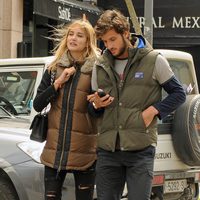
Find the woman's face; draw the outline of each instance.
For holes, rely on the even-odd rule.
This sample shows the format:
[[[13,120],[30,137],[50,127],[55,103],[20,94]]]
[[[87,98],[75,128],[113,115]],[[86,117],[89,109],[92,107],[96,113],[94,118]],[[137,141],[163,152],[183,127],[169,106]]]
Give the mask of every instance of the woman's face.
[[[79,26],[81,25],[74,25],[74,26],[70,28],[67,38],[67,46],[70,52],[78,53],[78,52],[82,53],[84,51],[87,44],[87,39],[85,31]]]

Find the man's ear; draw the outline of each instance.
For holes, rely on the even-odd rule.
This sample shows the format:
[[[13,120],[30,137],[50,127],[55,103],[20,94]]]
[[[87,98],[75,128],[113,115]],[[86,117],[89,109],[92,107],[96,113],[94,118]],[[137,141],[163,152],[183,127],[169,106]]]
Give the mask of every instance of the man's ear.
[[[130,39],[130,32],[129,31],[125,31],[123,34],[125,38]]]

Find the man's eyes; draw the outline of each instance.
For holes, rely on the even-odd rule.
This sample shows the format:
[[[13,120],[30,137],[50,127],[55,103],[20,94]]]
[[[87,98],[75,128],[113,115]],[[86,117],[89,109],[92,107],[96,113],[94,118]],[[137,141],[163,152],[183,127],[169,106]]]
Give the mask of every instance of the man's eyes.
[[[111,38],[110,41],[115,41],[117,39],[115,38]]]
[[[110,41],[112,42],[116,40],[116,38],[111,38],[108,40],[103,41],[105,40],[102,41],[105,43],[106,43]]]

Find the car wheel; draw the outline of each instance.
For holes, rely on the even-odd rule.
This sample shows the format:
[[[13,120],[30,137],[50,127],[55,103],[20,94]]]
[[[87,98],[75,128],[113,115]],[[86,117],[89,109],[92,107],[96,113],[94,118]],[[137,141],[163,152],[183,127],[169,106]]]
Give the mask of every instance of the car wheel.
[[[14,187],[11,182],[7,179],[3,179],[5,178],[1,179],[0,180],[0,200],[19,200],[17,193]]]
[[[186,102],[179,107],[176,111],[174,116],[173,123],[172,128],[173,126],[173,135],[172,133],[174,147],[177,154],[182,161],[188,165],[192,166],[199,165],[200,165],[200,95],[188,95],[186,99]]]

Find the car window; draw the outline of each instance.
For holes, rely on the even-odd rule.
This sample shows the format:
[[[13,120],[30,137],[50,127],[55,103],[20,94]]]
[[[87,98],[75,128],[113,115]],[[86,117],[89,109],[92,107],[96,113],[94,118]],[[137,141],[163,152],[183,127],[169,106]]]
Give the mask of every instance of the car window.
[[[175,75],[182,85],[185,90],[187,94],[193,94],[196,92],[192,89],[194,89],[195,85],[192,75],[192,73],[190,67],[187,62],[174,60],[168,60],[169,63]],[[158,120],[158,124],[166,123],[171,122],[171,121],[173,118],[173,113],[171,113],[171,114],[162,120]],[[162,99],[164,99],[167,95],[167,94],[163,89],[162,91]]]
[[[11,72],[0,72],[0,106],[1,106],[6,110],[13,114],[18,115],[22,115],[26,114],[26,115],[30,114],[31,109],[34,90],[37,75],[37,71],[13,71]]]
[[[172,60],[168,60],[169,63],[174,73],[177,78],[181,83],[187,94],[193,94],[196,92],[192,89],[196,86],[195,85],[190,68],[187,62],[181,61]],[[168,95],[167,94],[163,89],[162,91],[162,98],[164,98]]]
[[[9,112],[5,112],[7,111],[1,106],[0,107],[0,119],[3,118],[11,118],[12,116]]]
[[[191,70],[190,72],[189,66],[186,62],[182,61],[176,61],[173,60],[169,61],[171,67],[175,75],[179,80],[181,83],[186,85],[187,86],[191,85],[189,84],[194,84],[192,77]]]

